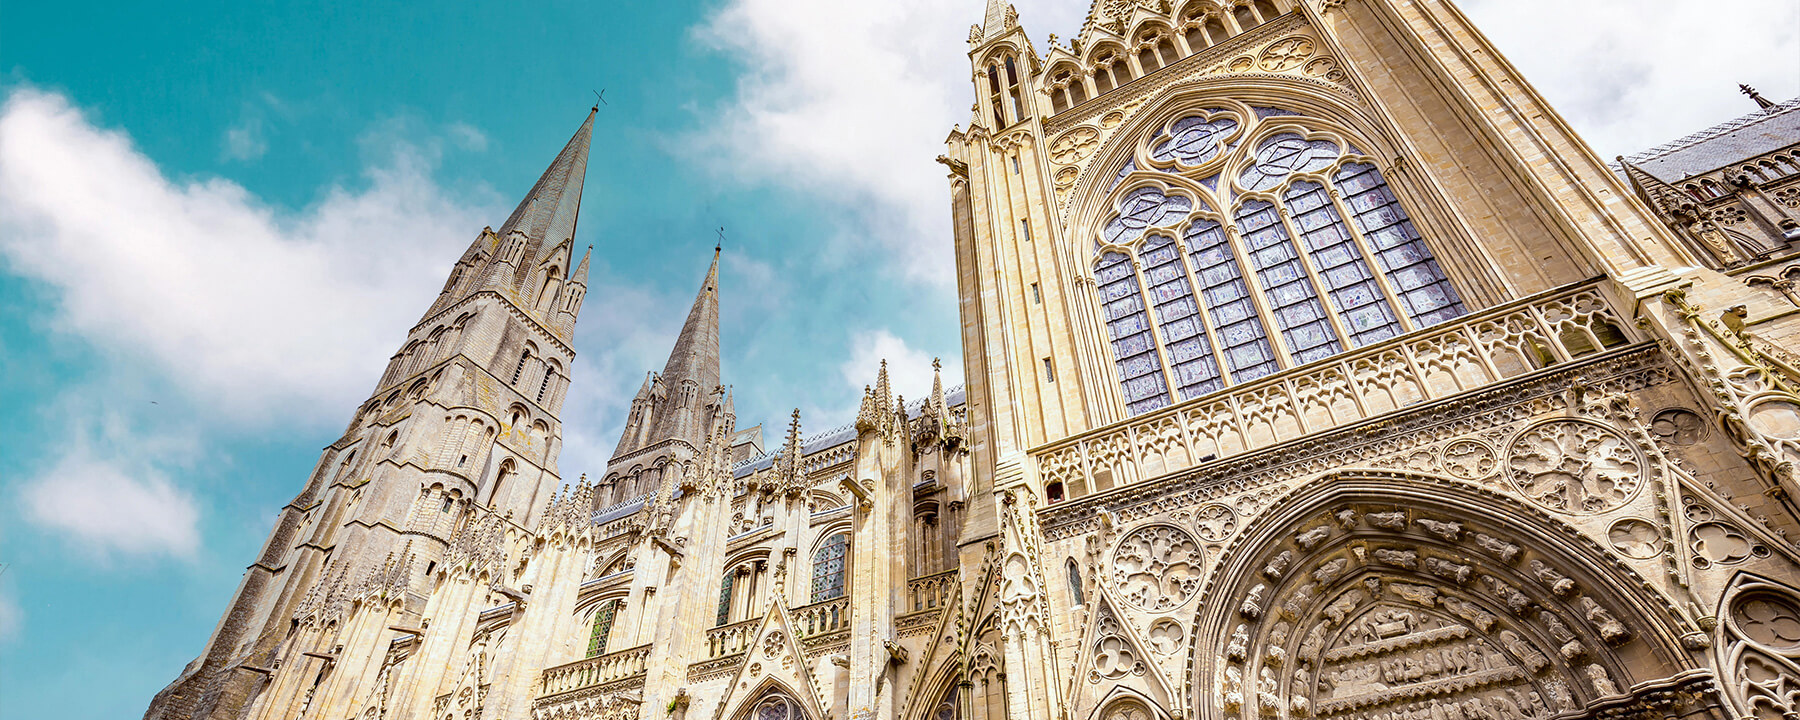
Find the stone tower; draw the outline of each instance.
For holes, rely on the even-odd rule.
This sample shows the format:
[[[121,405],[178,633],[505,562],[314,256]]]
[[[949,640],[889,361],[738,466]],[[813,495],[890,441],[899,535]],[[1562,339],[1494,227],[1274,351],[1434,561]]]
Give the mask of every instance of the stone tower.
[[[1800,458],[1800,375],[1784,347],[1798,331],[1788,297],[1723,270],[1788,264],[1795,251],[1772,201],[1790,171],[1773,160],[1747,184],[1766,227],[1747,253],[1676,236],[1632,191],[1648,175],[1630,162],[1616,175],[1447,0],[1099,0],[1071,42],[1032,46],[1011,7],[994,0],[968,37],[976,103],[967,129],[952,130],[942,161],[950,173],[974,477],[991,479],[995,504],[972,500],[971,515],[992,513],[1000,550],[963,544],[963,567],[999,562],[998,609],[970,626],[994,626],[1005,650],[999,715],[1090,720],[1303,718],[1738,717],[1795,712],[1799,641],[1750,628],[1773,616],[1800,629],[1794,461]],[[1766,102],[1763,116],[1737,127],[1787,128],[1784,108]],[[1798,139],[1759,139],[1755,152],[1779,154]],[[1740,158],[1724,155],[1708,166],[1736,174]]]
[[[303,490],[282,511],[260,557],[248,569],[233,601],[201,656],[158,696],[146,718],[241,717],[277,664],[319,658],[316,678],[337,662],[332,647],[294,649],[293,634],[305,621],[329,626],[342,618],[345,598],[376,587],[396,589],[404,624],[417,624],[427,596],[420,590],[447,560],[453,536],[484,520],[519,529],[535,527],[561,481],[556,467],[562,429],[559,417],[574,355],[570,342],[586,291],[588,260],[575,267],[572,240],[579,212],[594,115],[592,111],[500,230],[484,229],[453,267],[442,291],[412,331],[341,438],[327,447]]]

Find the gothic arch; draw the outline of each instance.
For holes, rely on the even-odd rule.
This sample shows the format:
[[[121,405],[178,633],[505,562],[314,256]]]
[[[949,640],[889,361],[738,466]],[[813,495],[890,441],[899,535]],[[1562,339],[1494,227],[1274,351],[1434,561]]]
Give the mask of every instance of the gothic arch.
[[[1747,572],[1740,572],[1730,583],[1715,614],[1721,621],[1716,631],[1719,637],[1715,645],[1721,671],[1721,684],[1738,717],[1764,719],[1789,718],[1800,713],[1800,589],[1773,579]]]
[[[1344,471],[1319,478],[1280,502],[1228,544],[1202,594],[1216,599],[1197,610],[1190,657],[1190,698],[1197,718],[1254,718],[1261,714],[1382,716],[1452,703],[1475,717],[1541,718],[1567,711],[1644,705],[1658,692],[1695,680],[1697,664],[1682,648],[1682,636],[1691,634],[1678,611],[1630,569],[1570,526],[1505,496],[1430,476],[1383,471]]]

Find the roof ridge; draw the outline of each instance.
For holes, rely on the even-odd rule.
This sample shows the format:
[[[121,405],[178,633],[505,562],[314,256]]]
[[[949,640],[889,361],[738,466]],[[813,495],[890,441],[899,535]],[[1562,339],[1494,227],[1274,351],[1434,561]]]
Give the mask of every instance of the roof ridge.
[[[1624,156],[1627,160],[1634,163],[1646,162],[1677,151],[1688,148],[1727,133],[1739,130],[1767,119],[1800,109],[1800,96],[1766,109],[1762,109],[1634,154]]]

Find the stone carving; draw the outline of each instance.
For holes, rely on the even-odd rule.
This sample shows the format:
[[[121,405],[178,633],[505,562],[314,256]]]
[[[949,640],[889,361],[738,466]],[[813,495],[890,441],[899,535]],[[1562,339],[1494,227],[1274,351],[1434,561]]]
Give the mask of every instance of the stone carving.
[[[1662,543],[1660,534],[1652,524],[1645,520],[1637,518],[1627,518],[1616,523],[1609,529],[1608,538],[1614,550],[1627,557],[1635,559],[1646,559],[1654,557],[1660,553]]]
[[[1334,626],[1343,623],[1346,617],[1360,605],[1367,596],[1359,589],[1352,589],[1342,595],[1324,610],[1324,614]]]
[[[1597,630],[1605,642],[1611,645],[1618,645],[1630,640],[1631,632],[1596,601],[1592,597],[1582,596],[1577,603],[1589,624]]]
[[[1149,641],[1153,650],[1159,654],[1168,655],[1177,651],[1185,638],[1185,632],[1180,623],[1168,618],[1163,618],[1152,624],[1149,633]]]
[[[1689,542],[1695,565],[1704,569],[1716,565],[1732,565],[1743,561],[1754,555],[1766,555],[1768,551],[1750,540],[1744,533],[1732,525],[1718,521],[1696,524],[1689,531]]]
[[[1618,508],[1631,498],[1643,480],[1643,462],[1630,440],[1611,429],[1592,422],[1576,420],[1558,420],[1537,425],[1520,434],[1510,445],[1507,463],[1508,475],[1515,487],[1528,498],[1551,510],[1568,513],[1596,513]]]
[[[1158,524],[1137,529],[1122,540],[1114,555],[1114,578],[1116,587],[1123,599],[1146,611],[1161,612],[1184,604],[1198,591],[1202,570],[1202,551],[1197,541],[1185,531],[1173,526]]]
[[[1414,522],[1432,534],[1450,542],[1455,542],[1459,540],[1462,532],[1462,524],[1458,522],[1448,522],[1425,518],[1420,518]]]
[[[1064,134],[1051,143],[1050,152],[1052,161],[1058,164],[1071,164],[1079,162],[1084,159],[1098,147],[1099,131],[1092,127],[1083,126],[1074,129]]]
[[[1236,661],[1241,661],[1245,659],[1248,651],[1249,633],[1248,624],[1240,623],[1233,632],[1227,643],[1226,654],[1227,658]]]
[[[1431,586],[1402,583],[1393,583],[1388,587],[1395,595],[1414,603],[1428,607],[1435,605],[1438,595],[1437,589]]]
[[[1455,563],[1441,558],[1429,557],[1424,560],[1423,566],[1426,572],[1459,584],[1465,584],[1472,577],[1473,567],[1469,565]]]
[[[1443,448],[1441,462],[1446,472],[1455,477],[1466,480],[1474,480],[1488,475],[1497,467],[1498,462],[1495,451],[1489,446],[1477,440],[1462,439],[1452,442]]]
[[[1410,569],[1415,567],[1418,557],[1416,552],[1411,550],[1400,550],[1388,548],[1378,548],[1372,552],[1375,561],[1383,564]]]
[[[1582,673],[1588,680],[1599,697],[1607,697],[1618,695],[1619,691],[1604,668],[1596,664],[1589,664],[1582,669]]]
[[[1530,599],[1513,586],[1500,579],[1490,575],[1483,575],[1482,580],[1484,585],[1492,596],[1506,605],[1510,611],[1516,615],[1520,614],[1530,606]]]
[[[1295,541],[1303,550],[1311,550],[1330,536],[1330,527],[1323,526],[1319,526],[1296,536]]]
[[[1558,642],[1562,644],[1559,651],[1565,659],[1573,661],[1586,656],[1586,648],[1580,642],[1577,636],[1552,612],[1542,609],[1539,614],[1547,633]]]
[[[1498,635],[1500,641],[1505,648],[1526,663],[1527,667],[1534,673],[1538,672],[1549,665],[1549,659],[1533,646],[1525,641],[1516,633],[1510,630],[1502,630]]]
[[[1756,593],[1741,595],[1733,604],[1731,610],[1733,620],[1740,633],[1750,640],[1775,651],[1786,653],[1800,651],[1800,605],[1788,598],[1771,593]]]
[[[1348,567],[1348,560],[1344,558],[1339,558],[1320,565],[1313,573],[1314,579],[1321,584],[1328,585],[1340,577]]]
[[[1142,705],[1134,702],[1118,703],[1111,707],[1104,716],[1104,720],[1151,720],[1152,716]]]
[[[1280,40],[1267,47],[1261,55],[1259,62],[1261,69],[1271,72],[1281,72],[1301,67],[1312,54],[1315,48],[1314,43],[1310,38],[1295,36]]]
[[[1573,581],[1540,560],[1532,560],[1529,564],[1531,575],[1558,596],[1568,596],[1576,589]]]
[[[1650,430],[1657,437],[1674,446],[1692,446],[1704,435],[1706,424],[1698,414],[1682,408],[1672,408],[1657,413],[1650,423]]]
[[[1239,612],[1243,617],[1254,620],[1260,617],[1262,613],[1261,605],[1266,588],[1264,584],[1258,584],[1249,591],[1240,607]]]
[[[1474,537],[1477,547],[1488,554],[1510,564],[1516,559],[1521,551],[1520,547],[1515,544],[1481,533],[1476,533]]]
[[[1391,511],[1393,512],[1370,513],[1365,516],[1370,524],[1376,527],[1398,531],[1405,529],[1407,521],[1406,513],[1402,511]]]
[[[1237,527],[1236,513],[1227,506],[1220,504],[1213,504],[1201,508],[1195,515],[1195,524],[1196,530],[1201,539],[1210,542],[1220,542],[1230,536]]]
[[[1293,554],[1291,550],[1283,550],[1269,561],[1262,570],[1264,576],[1272,580],[1277,580],[1284,576],[1292,563]]]

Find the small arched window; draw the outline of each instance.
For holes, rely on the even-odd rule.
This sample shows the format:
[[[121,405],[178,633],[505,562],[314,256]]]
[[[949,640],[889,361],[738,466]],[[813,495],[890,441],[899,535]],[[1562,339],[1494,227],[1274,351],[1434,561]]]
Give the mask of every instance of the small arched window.
[[[1229,34],[1222,22],[1216,17],[1207,20],[1204,25],[1209,44],[1218,44],[1228,39]]]
[[[811,602],[817,602],[842,597],[845,593],[845,583],[849,537],[847,533],[838,533],[826,540],[814,554],[811,590]]]
[[[786,697],[778,696],[773,696],[763,700],[757,704],[755,711],[751,716],[751,720],[804,720],[805,717],[794,703]]]
[[[1233,15],[1237,22],[1241,30],[1247,30],[1257,26],[1260,22],[1256,15],[1250,7],[1246,6],[1239,6],[1233,9]]]
[[[553,265],[547,273],[544,284],[540,292],[536,306],[537,312],[544,312],[553,307],[561,285],[560,268]]]
[[[990,88],[990,103],[996,130],[1006,126],[1001,97],[1001,85],[998,64],[990,63],[987,68],[987,72]]]
[[[1279,16],[1280,12],[1270,0],[1255,0],[1254,7],[1264,23],[1272,20]]]
[[[1071,558],[1066,561],[1067,580],[1070,594],[1073,604],[1077,606],[1084,605],[1085,601],[1083,590],[1083,578],[1079,567],[1075,560]]]
[[[530,347],[522,351],[522,352],[511,379],[510,383],[516,385],[520,381],[524,374],[525,370],[532,355]]]
[[[546,398],[552,387],[554,379],[560,376],[560,364],[552,359],[547,365],[536,396],[536,402],[541,404]]]
[[[730,620],[731,603],[735,579],[735,571],[727,571],[722,579],[720,596],[716,612],[716,625],[726,625]]]
[[[621,601],[616,599],[604,602],[596,611],[591,625],[589,642],[587,648],[586,657],[596,657],[605,653],[609,634]]]
[[[1146,44],[1139,51],[1138,56],[1139,64],[1143,72],[1147,74],[1160,68],[1154,33],[1147,33],[1140,41]]]

